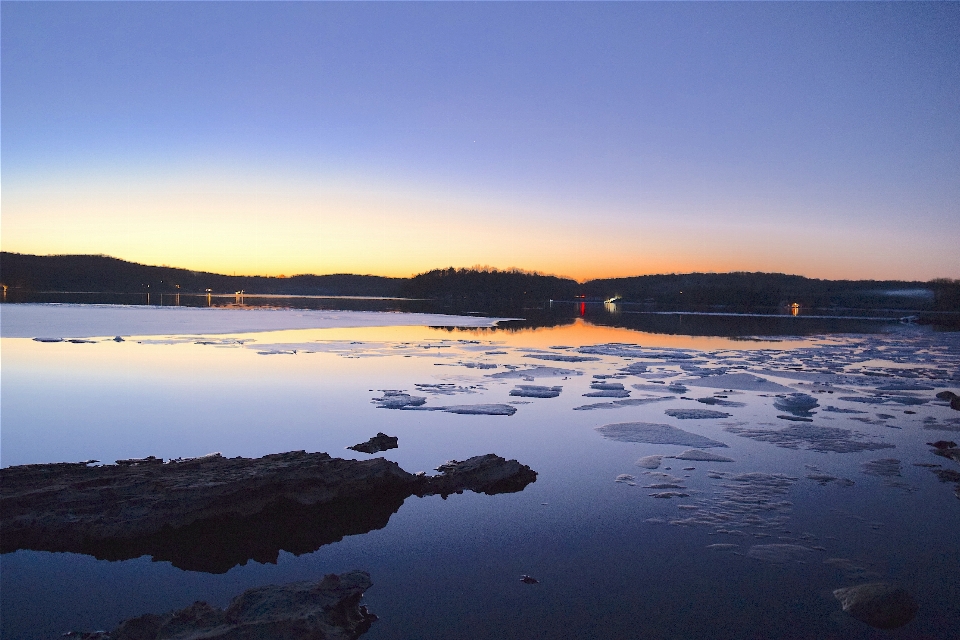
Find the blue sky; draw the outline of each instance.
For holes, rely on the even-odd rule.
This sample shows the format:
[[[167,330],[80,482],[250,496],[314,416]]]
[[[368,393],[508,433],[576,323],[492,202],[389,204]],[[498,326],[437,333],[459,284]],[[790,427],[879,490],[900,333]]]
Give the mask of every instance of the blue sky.
[[[818,277],[926,279],[960,274],[960,3],[36,3],[2,2],[2,209],[0,242],[4,250],[34,253],[104,253],[142,262],[237,273],[353,272],[406,275],[440,266],[514,266],[583,278],[683,271],[781,271]]]

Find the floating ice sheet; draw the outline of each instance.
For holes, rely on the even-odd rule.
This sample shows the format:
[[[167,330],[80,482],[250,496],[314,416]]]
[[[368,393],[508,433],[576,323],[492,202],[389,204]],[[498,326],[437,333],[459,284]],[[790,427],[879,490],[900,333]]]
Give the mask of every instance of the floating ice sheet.
[[[606,438],[624,442],[632,442],[654,444],[670,444],[695,447],[728,447],[724,443],[668,425],[642,422],[612,423],[595,429]]]
[[[562,386],[555,386],[551,387],[532,385],[519,385],[508,393],[511,396],[541,398],[551,398],[558,397],[562,390]]]
[[[733,459],[710,452],[694,449],[689,449],[677,455],[669,457],[681,460],[712,462],[734,462]]]
[[[546,377],[556,377],[577,376],[582,375],[582,371],[544,366],[536,366],[531,368],[519,369],[514,369],[493,374],[487,374],[487,377],[498,379],[532,379]]]
[[[723,412],[703,409],[668,409],[664,412],[670,416],[679,419],[714,419],[731,417],[731,414]]]
[[[724,427],[725,431],[755,440],[774,444],[779,447],[791,449],[808,449],[823,452],[831,452],[845,453],[893,448],[892,444],[882,442],[866,440],[864,435],[853,431],[840,428],[816,426],[808,423],[802,423],[779,429],[750,428],[734,425]]]
[[[574,407],[573,410],[583,411],[588,410],[616,409],[631,406],[637,406],[674,399],[674,396],[664,396],[660,397],[640,398],[633,398],[600,403],[588,404]]]
[[[690,386],[748,391],[756,391],[780,393],[793,391],[790,388],[754,375],[746,373],[725,373],[720,375],[715,375],[693,380],[684,380],[685,384]]]
[[[582,356],[562,354],[538,353],[536,354],[527,354],[522,357],[549,361],[566,362],[575,363],[579,362],[596,361],[600,360],[600,358],[588,356]]]

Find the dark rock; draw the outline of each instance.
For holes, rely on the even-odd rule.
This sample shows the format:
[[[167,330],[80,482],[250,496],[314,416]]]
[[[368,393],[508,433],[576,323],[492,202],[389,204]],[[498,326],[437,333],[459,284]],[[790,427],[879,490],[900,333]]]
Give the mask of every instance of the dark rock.
[[[521,576],[520,581],[526,584],[538,584],[539,580],[535,578],[525,574]]]
[[[167,638],[181,640],[198,640],[212,638],[220,640],[247,640],[255,638],[270,638],[276,640],[322,639],[327,640],[354,640],[364,634],[378,618],[359,603],[365,591],[372,586],[369,574],[360,570],[337,575],[331,573],[318,582],[301,582],[278,586],[266,586],[249,589],[234,599],[222,610],[203,602],[197,602],[181,610],[161,615],[147,614],[124,621],[111,633],[73,634],[68,635],[85,640],[139,640]]]
[[[952,441],[945,441],[941,440],[931,443],[925,443],[937,449],[946,449],[955,448],[958,446],[956,442]]]
[[[936,455],[952,460],[956,462],[960,462],[960,448],[953,447],[949,448],[938,448],[933,451]]]
[[[954,470],[937,468],[932,470],[938,477],[941,482],[953,482],[960,483],[960,473]]]
[[[359,452],[371,454],[392,449],[398,448],[398,438],[387,435],[379,431],[376,436],[372,437],[367,441],[347,448]]]
[[[476,493],[483,493],[489,495],[522,491],[527,485],[536,481],[536,472],[514,460],[507,461],[493,453],[482,456],[476,456],[464,461],[451,460],[441,465],[436,469],[441,475],[424,477],[426,487],[416,494],[421,496],[438,494],[444,497],[468,489]]]
[[[447,495],[468,490],[489,494],[520,491],[537,477],[528,466],[490,454],[442,465],[437,476],[414,475],[381,458],[360,461],[331,458],[328,454],[298,451],[252,459],[211,456],[189,460],[90,467],[85,463],[30,465],[0,469],[0,553],[22,549],[84,553],[101,559],[118,560],[150,555],[156,560],[168,560],[181,569],[221,573],[247,561],[275,562],[281,549],[300,555],[352,535],[384,527],[408,496]]]
[[[836,590],[832,593],[841,603],[843,610],[855,618],[873,627],[888,630],[902,627],[914,618],[919,608],[913,597],[906,590],[884,582],[875,582]]]

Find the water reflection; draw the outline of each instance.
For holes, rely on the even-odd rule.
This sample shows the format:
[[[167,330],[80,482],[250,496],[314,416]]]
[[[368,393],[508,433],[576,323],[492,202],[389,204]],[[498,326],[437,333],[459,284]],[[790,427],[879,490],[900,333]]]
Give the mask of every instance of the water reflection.
[[[4,289],[3,303],[38,302],[206,307],[251,308],[279,308],[420,313],[508,317],[521,319],[499,325],[508,331],[522,328],[564,326],[579,318],[591,324],[617,327],[655,333],[712,336],[766,336],[811,335],[830,333],[877,333],[904,321],[948,327],[955,325],[960,314],[924,314],[905,316],[903,310],[816,309],[803,307],[798,303],[785,302],[779,307],[700,307],[666,308],[652,302],[630,303],[616,297],[606,300],[547,301],[540,305],[519,306],[491,301],[481,306],[445,301],[418,299],[352,296],[253,295],[241,290],[228,294],[217,294],[209,290],[202,294],[163,293],[152,295],[147,284],[143,294],[50,292],[34,293]]]
[[[108,540],[67,542],[56,546],[22,547],[37,550],[83,553],[101,560],[126,560],[148,555],[155,561],[169,561],[173,566],[185,570],[221,574],[250,561],[275,564],[282,550],[297,556],[313,552],[326,545],[340,541],[346,536],[363,534],[386,527],[391,517],[400,509],[408,495],[400,494],[368,495],[358,499],[343,500],[321,505],[306,506],[290,500],[278,500],[256,515],[243,517],[234,515],[206,519],[178,529],[167,528],[154,535],[142,537],[116,537]]]

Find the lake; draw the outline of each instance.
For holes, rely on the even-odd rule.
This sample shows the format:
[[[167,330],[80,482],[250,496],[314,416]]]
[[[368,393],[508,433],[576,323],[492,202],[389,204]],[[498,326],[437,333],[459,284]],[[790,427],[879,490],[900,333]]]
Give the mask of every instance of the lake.
[[[229,458],[301,450],[354,459],[388,458],[408,471],[431,471],[447,460],[492,453],[532,466],[538,479],[517,494],[409,497],[383,526],[313,549],[284,549],[205,572],[186,560],[100,560],[88,555],[20,550],[0,556],[2,639],[53,638],[71,630],[111,629],[127,617],[179,609],[200,599],[221,607],[247,588],[363,569],[373,577],[363,602],[379,617],[364,639],[535,638],[949,638],[960,625],[960,506],[954,482],[941,482],[936,471],[960,469],[925,443],[960,439],[960,414],[935,394],[960,390],[960,334],[886,322],[869,333],[767,331],[753,318],[739,334],[725,322],[721,336],[643,331],[573,317],[553,326],[496,328],[489,319],[375,313],[335,316],[324,310],[275,309],[262,318],[242,309],[144,309],[143,334],[124,332],[123,307],[0,304],[2,370],[0,453],[1,466],[66,461],[194,457],[218,451]],[[843,612],[832,590],[881,579],[909,590],[920,606],[915,620],[896,630],[880,632]],[[399,438],[399,448],[370,456],[345,449],[380,432]],[[464,415],[435,408],[504,405],[504,415]],[[404,409],[385,401],[405,395],[411,399]]]

